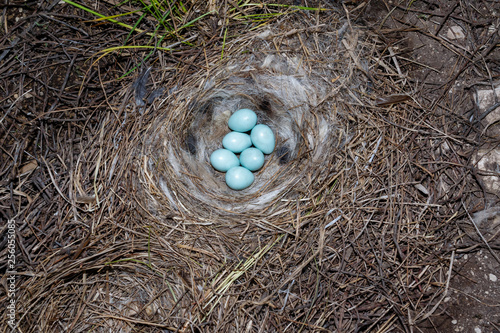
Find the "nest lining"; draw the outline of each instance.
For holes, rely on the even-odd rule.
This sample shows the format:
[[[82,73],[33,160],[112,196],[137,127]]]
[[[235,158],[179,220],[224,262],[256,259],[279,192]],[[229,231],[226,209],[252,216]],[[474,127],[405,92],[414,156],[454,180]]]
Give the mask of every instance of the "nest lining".
[[[327,91],[333,88],[321,79],[309,74],[301,67],[300,59],[283,56],[268,55],[263,57],[250,56],[234,58],[219,68],[207,79],[189,84],[200,88],[182,90],[172,99],[161,104],[167,115],[159,122],[150,141],[152,147],[149,165],[169,203],[176,209],[203,205],[202,211],[212,214],[222,211],[237,213],[260,211],[266,207],[279,205],[279,200],[286,195],[289,199],[304,191],[303,179],[306,172],[328,173],[336,152],[345,139],[339,138],[340,132],[336,125],[335,115],[327,101]],[[271,127],[277,138],[276,150],[267,157],[264,168],[257,172],[254,184],[244,191],[235,191],[228,188],[224,182],[224,174],[214,170],[209,163],[209,155],[221,146],[222,139],[229,131],[227,122],[231,114],[241,108],[250,108],[258,114],[258,121]]]

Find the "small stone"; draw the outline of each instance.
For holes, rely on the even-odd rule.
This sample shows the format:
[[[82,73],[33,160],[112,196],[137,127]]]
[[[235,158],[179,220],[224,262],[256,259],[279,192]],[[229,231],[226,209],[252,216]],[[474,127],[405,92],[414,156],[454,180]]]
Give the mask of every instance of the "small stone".
[[[490,273],[489,276],[490,281],[495,282],[497,282],[498,279],[496,275]]]
[[[455,319],[450,322],[454,325],[456,325],[458,321]]]
[[[447,32],[447,38],[451,40],[460,39],[464,39],[465,37],[465,35],[463,29],[459,26],[453,26],[449,28]]]
[[[147,315],[151,317],[152,316],[156,314],[158,310],[158,305],[154,302],[145,307],[145,311]]]
[[[450,301],[451,298],[449,297],[445,297],[444,300],[445,303]]]
[[[488,191],[493,191],[493,193],[498,193],[500,190],[500,178],[497,174],[500,163],[500,149],[497,148],[492,150],[480,149],[477,154],[474,158],[474,162],[478,169],[482,172],[490,174],[492,176],[481,176],[481,179]],[[496,122],[500,121],[500,107],[496,110],[496,115],[494,119],[487,120],[488,122],[492,121]],[[488,257],[481,254],[478,254],[482,257]]]
[[[497,30],[497,29],[493,23],[492,25],[488,27],[488,35],[494,34]],[[497,16],[499,14],[494,12],[493,11],[493,16]]]
[[[475,333],[481,333],[482,331],[479,327],[475,327],[474,330]]]
[[[257,36],[258,38],[265,39],[263,40],[269,39],[270,35],[271,37],[272,31],[270,30],[266,30],[264,31],[258,35]]]

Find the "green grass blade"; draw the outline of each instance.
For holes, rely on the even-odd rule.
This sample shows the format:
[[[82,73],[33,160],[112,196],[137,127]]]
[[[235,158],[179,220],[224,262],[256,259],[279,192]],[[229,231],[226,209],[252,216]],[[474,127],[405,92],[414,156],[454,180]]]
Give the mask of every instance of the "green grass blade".
[[[324,11],[331,10],[326,8],[309,7],[281,4],[264,4],[266,5],[253,3],[248,3],[240,6],[241,7],[251,6],[254,7],[256,6],[261,8],[266,6],[273,7],[290,8],[299,10],[318,11]]]
[[[133,28],[128,34],[123,44],[124,45],[126,45],[131,36],[137,29],[137,27],[147,14],[144,12],[137,21],[134,25]]]
[[[222,48],[221,53],[221,60],[223,59],[225,44],[227,32],[228,29],[226,28],[224,33],[223,40]]]
[[[133,27],[129,25],[116,20],[111,18],[106,18],[106,16],[92,10],[91,9],[79,4],[69,0],[62,0],[65,2],[77,8],[81,9],[101,18],[105,19],[110,22],[114,23],[125,28],[132,30],[134,29]],[[140,29],[135,29],[135,31],[140,33],[145,32],[144,30]],[[150,35],[154,34],[148,33],[146,34]]]
[[[104,16],[94,20],[91,21],[93,22],[97,22],[105,20],[110,20],[115,18],[130,15],[141,11],[143,10],[139,9],[130,12],[118,14],[110,16]]]
[[[173,49],[166,47],[160,47],[148,45],[126,45],[124,46],[118,46],[105,49],[98,52],[99,53],[108,53],[119,50],[128,49],[156,49],[166,51],[170,51]]]
[[[189,22],[183,25],[177,29],[177,33],[178,32],[181,30],[190,26],[204,17],[211,14],[215,13],[215,11],[211,11],[206,13],[205,13]]]

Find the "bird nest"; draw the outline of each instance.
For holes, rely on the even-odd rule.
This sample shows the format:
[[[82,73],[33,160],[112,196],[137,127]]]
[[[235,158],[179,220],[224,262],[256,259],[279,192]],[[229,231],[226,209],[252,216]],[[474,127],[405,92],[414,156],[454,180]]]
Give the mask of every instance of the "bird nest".
[[[281,211],[280,217],[297,200],[321,190],[322,181],[335,173],[337,156],[346,140],[346,133],[336,126],[338,113],[333,102],[333,94],[327,95],[326,91],[334,86],[308,73],[302,68],[301,59],[263,54],[233,58],[208,74],[197,77],[186,86],[199,88],[184,88],[158,106],[165,113],[151,129],[151,133],[144,155],[149,157],[148,164],[157,186],[168,200],[167,204],[158,197],[157,204],[179,210],[193,216],[207,218],[239,214],[246,217],[255,216],[263,217]],[[268,124],[277,135],[277,151],[270,156],[264,168],[256,174],[256,180],[251,187],[243,191],[233,191],[224,183],[223,173],[215,171],[209,163],[210,153],[221,147],[222,137],[229,132],[227,124],[231,113],[241,108],[249,108],[256,111],[259,123]]]
[[[205,56],[204,65],[181,84],[171,83],[162,95],[144,104],[144,81],[150,74],[157,83],[163,79],[154,66],[133,85],[126,86],[109,99],[114,112],[95,114],[71,168],[66,187],[58,187],[65,211],[61,213],[73,229],[74,247],[45,257],[45,271],[31,272],[18,306],[24,332],[52,331],[59,327],[69,331],[127,331],[234,332],[273,331],[344,332],[405,330],[426,320],[436,312],[446,295],[457,241],[461,238],[455,220],[474,204],[473,198],[461,195],[478,191],[466,162],[467,158],[454,152],[471,142],[459,135],[464,127],[462,118],[416,95],[412,80],[400,71],[407,61],[395,55],[387,56],[387,43],[381,36],[337,13],[314,17],[315,24],[293,20],[293,30],[285,29],[287,18],[225,45],[223,61],[218,51]],[[249,188],[238,192],[226,187],[223,174],[211,168],[209,154],[220,146],[230,114],[239,108],[250,108],[276,133],[276,147]],[[55,184],[61,184],[53,166],[46,169]],[[59,165],[60,160],[54,159],[46,165]]]

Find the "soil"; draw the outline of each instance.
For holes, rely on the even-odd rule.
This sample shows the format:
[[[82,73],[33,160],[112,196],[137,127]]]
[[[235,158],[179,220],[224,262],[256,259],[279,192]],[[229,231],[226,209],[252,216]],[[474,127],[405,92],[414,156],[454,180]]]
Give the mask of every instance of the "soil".
[[[454,265],[454,275],[450,283],[448,295],[444,299],[445,309],[441,314],[430,320],[426,325],[420,326],[428,332],[473,332],[477,333],[500,332],[500,287],[499,277],[500,265],[489,251],[485,250],[478,251],[459,256]]]
[[[499,40],[498,27],[488,22],[485,18],[500,17],[500,7],[498,2],[476,1],[468,1],[467,5],[477,11],[482,19],[467,25],[467,11],[461,6],[465,4],[453,1],[414,1],[407,9],[402,4],[386,22],[385,27],[397,30],[401,40],[393,39],[397,51],[407,51],[418,65],[413,72],[417,87],[422,82],[435,87],[435,90],[426,90],[424,98],[437,101],[443,98],[442,87],[449,95],[463,96],[467,94],[482,75],[476,71],[469,71],[466,64],[461,63],[459,52],[473,53],[480,51],[479,45],[470,42],[473,37],[484,36]],[[453,265],[453,275],[449,282],[448,292],[443,301],[442,311],[416,327],[419,332],[455,332],[500,333],[500,252],[498,248],[491,250],[485,247],[483,249],[457,252]],[[387,16],[395,2],[372,1],[365,17],[371,26],[375,26],[380,23],[380,18]],[[499,221],[500,217],[497,212],[488,222],[481,225],[481,231],[498,240]],[[475,107],[473,100],[469,99],[456,110],[458,116]],[[496,47],[489,55],[498,65],[500,61],[500,48]],[[402,27],[411,28],[418,31],[399,32]],[[495,203],[498,199],[494,194],[488,198]],[[442,43],[443,38],[449,42],[450,48]],[[469,230],[470,234],[475,234],[476,230]]]

